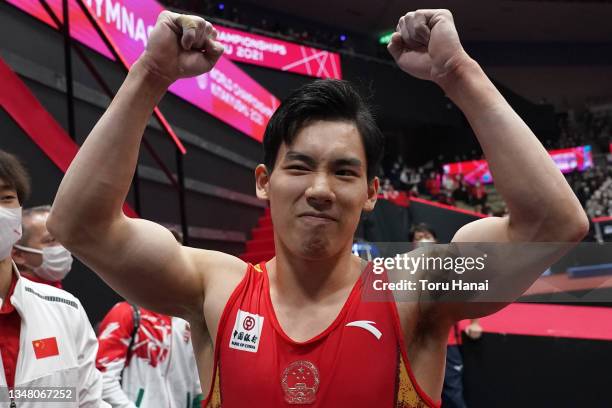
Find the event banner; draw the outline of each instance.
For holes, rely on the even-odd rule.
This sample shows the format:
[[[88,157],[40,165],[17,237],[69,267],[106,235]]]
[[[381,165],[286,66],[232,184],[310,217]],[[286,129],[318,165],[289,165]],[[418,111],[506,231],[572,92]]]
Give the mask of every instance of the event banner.
[[[342,79],[341,67],[339,54],[250,33],[222,26],[215,25],[219,33],[218,40],[225,45],[225,55],[232,60],[314,77]]]
[[[261,141],[268,120],[279,104],[278,99],[226,58],[222,58],[212,71],[199,77],[179,80],[171,86],[170,91],[228,124],[255,139]],[[123,58],[129,65],[133,64],[145,48],[149,34],[163,8],[155,0],[82,0],[114,44]],[[114,58],[96,32],[75,0],[70,0],[70,28],[72,37],[109,58]],[[8,0],[8,2],[46,23],[57,28],[38,0]],[[62,0],[47,0],[57,17],[62,21]]]
[[[548,152],[558,168],[563,174],[575,171],[585,171],[593,166],[592,154],[590,145],[569,148],[550,150]],[[473,184],[477,181],[486,184],[493,182],[492,176],[489,170],[488,163],[484,160],[473,160],[446,164],[443,166],[444,176],[450,176],[458,174],[463,174],[465,179],[468,183]]]

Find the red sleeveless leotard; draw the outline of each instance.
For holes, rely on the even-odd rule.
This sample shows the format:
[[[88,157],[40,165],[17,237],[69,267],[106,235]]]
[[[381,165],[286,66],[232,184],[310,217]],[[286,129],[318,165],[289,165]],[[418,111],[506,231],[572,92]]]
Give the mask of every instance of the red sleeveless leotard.
[[[323,407],[343,407],[360,408],[387,407],[391,408],[438,407],[418,386],[411,371],[406,354],[396,306],[394,302],[363,302],[361,298],[362,288],[371,274],[366,274],[357,281],[347,300],[334,322],[324,331],[310,340],[302,343],[295,342],[284,333],[277,320],[269,294],[269,284],[265,263],[254,266],[249,264],[246,275],[231,295],[221,317],[215,346],[213,382],[203,406],[212,408],[259,407],[271,408],[300,406],[316,408]]]

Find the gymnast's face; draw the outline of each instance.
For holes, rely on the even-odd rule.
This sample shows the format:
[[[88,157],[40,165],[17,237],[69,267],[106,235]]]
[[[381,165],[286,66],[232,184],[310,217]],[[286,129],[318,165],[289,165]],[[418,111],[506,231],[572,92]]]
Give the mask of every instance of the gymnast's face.
[[[316,121],[300,130],[291,145],[281,144],[271,175],[262,164],[256,170],[258,197],[269,200],[278,250],[279,244],[293,255],[307,259],[322,259],[334,256],[344,250],[349,250],[362,211],[371,211],[375,205],[378,182],[376,178],[368,183],[365,150],[359,133],[354,123],[334,121]]]

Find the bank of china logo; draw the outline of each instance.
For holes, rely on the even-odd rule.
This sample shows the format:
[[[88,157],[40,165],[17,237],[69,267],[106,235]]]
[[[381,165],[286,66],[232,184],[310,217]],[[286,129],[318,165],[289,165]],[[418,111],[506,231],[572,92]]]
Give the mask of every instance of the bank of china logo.
[[[233,329],[230,338],[229,347],[238,350],[252,352],[254,353],[258,351],[262,329],[263,327],[264,317],[259,315],[246,312],[239,309],[237,313]]]
[[[369,332],[376,337],[379,341],[382,336],[382,332],[375,327],[376,322],[372,321],[358,320],[360,321],[354,321],[347,324],[345,325],[348,327],[358,327],[364,329]]]

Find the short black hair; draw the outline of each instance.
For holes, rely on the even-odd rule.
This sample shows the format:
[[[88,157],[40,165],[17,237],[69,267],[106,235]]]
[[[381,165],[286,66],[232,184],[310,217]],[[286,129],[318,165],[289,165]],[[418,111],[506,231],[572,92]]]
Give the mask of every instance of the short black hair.
[[[426,232],[430,233],[437,241],[437,236],[435,231],[432,227],[425,223],[418,223],[412,227],[409,234],[409,239],[411,243],[414,239],[414,237],[417,232]]]
[[[281,104],[272,116],[266,128],[263,141],[264,155],[264,162],[270,173],[274,167],[281,144],[291,145],[299,131],[314,121],[320,120],[353,122],[359,131],[363,143],[366,156],[367,174],[368,181],[372,180],[378,173],[384,150],[384,137],[377,125],[370,109],[361,96],[349,82],[342,80],[326,79],[313,81],[293,91]]]
[[[0,149],[0,179],[5,182],[8,186],[16,191],[20,205],[22,205],[29,198],[30,192],[30,178],[28,173],[17,157]]]

